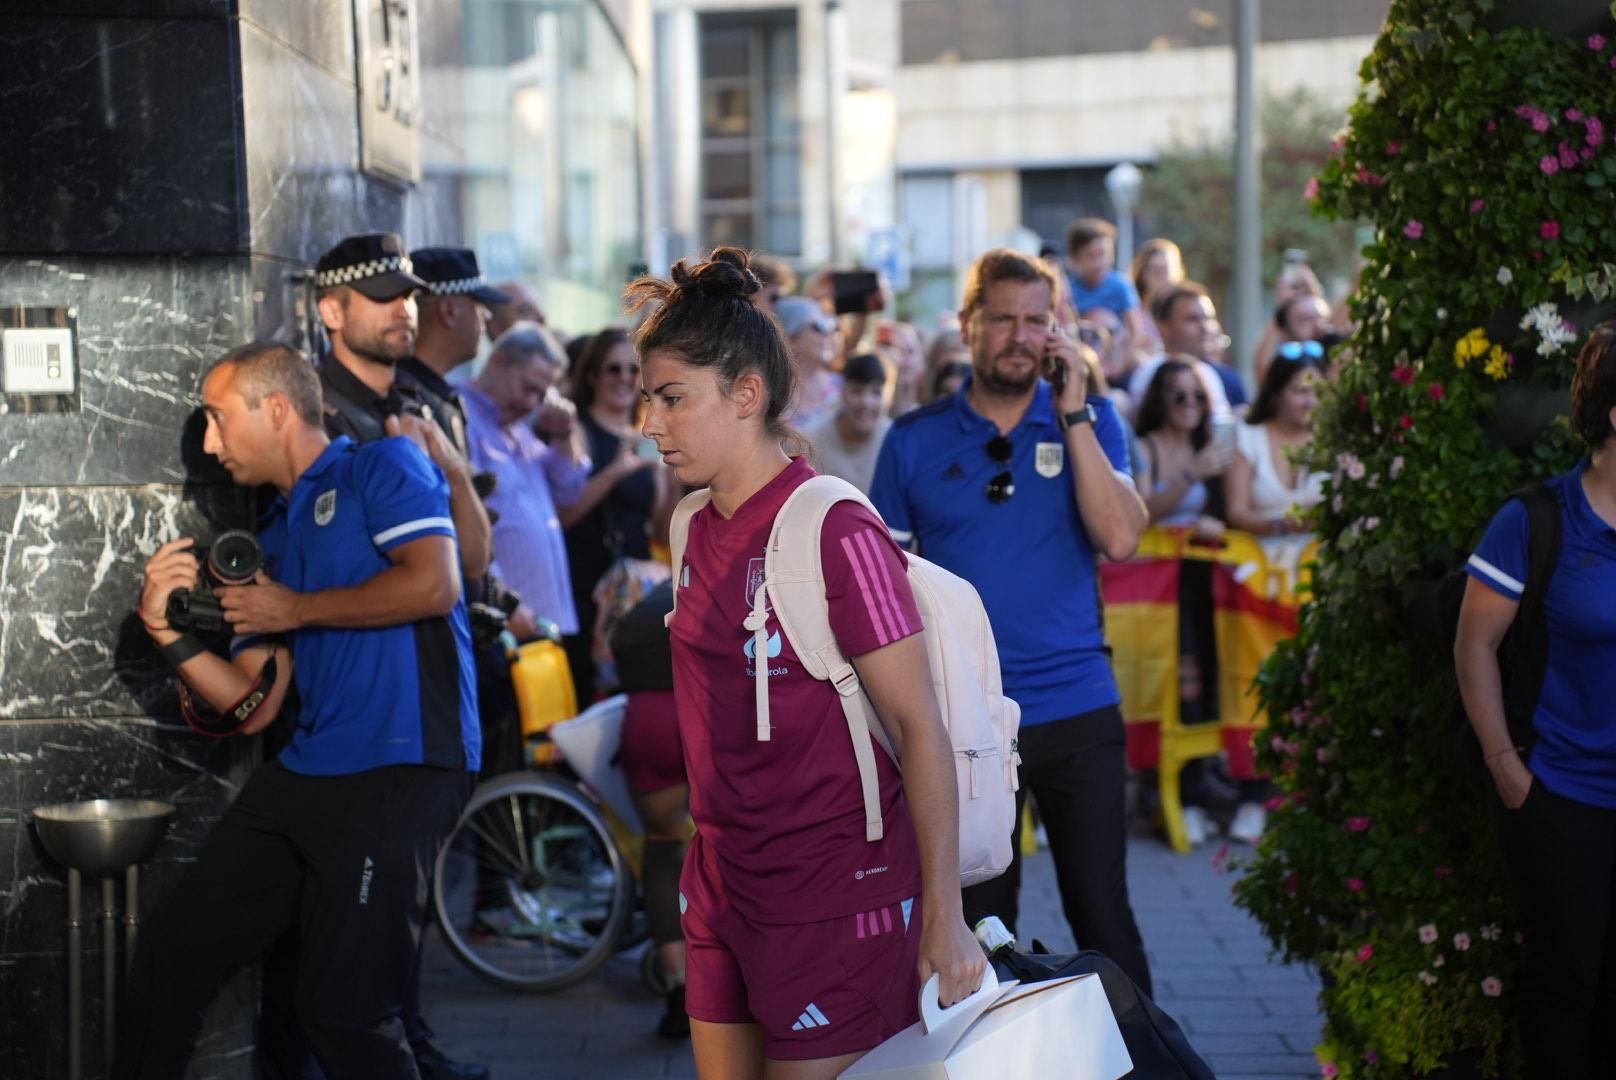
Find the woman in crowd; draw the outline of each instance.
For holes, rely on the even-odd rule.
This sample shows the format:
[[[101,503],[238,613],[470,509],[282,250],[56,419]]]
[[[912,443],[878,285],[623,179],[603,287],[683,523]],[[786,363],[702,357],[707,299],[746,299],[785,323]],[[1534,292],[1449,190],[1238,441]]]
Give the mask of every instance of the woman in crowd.
[[[1253,354],[1253,368],[1258,386],[1262,383],[1269,362],[1282,342],[1296,339],[1289,336],[1283,324],[1287,321],[1279,317],[1286,313],[1291,301],[1303,296],[1312,296],[1322,306],[1328,322],[1328,306],[1323,301],[1324,289],[1317,275],[1306,262],[1288,259],[1274,285],[1275,318],[1268,322]]]
[[[933,369],[930,378],[928,402],[953,395],[962,387],[972,374],[972,364],[965,360],[950,360]]]
[[[1151,312],[1154,298],[1165,288],[1183,281],[1186,277],[1181,250],[1173,241],[1163,238],[1153,238],[1140,246],[1134,258],[1131,269],[1135,287],[1140,299],[1142,312]],[[1163,352],[1163,341],[1153,319],[1141,319],[1142,329],[1139,341],[1135,343],[1135,349],[1142,356],[1153,356]]]
[[[881,841],[867,842],[858,767],[834,686],[809,677],[777,628],[767,656],[749,656],[751,595],[775,514],[812,468],[785,448],[798,440],[783,417],[793,392],[794,366],[780,328],[748,300],[760,287],[743,250],[720,247],[707,262],[675,264],[671,281],[643,278],[627,290],[631,307],[658,304],[636,336],[648,409],[644,427],[681,483],[710,490],[711,502],[691,517],[671,629],[676,705],[697,831],[686,856],[680,885],[687,956],[686,1002],[701,1077],[748,1080],[769,1076],[827,1080],[916,1018],[919,978],[937,970],[945,1004],[961,999],[978,986],[986,961],[963,921],[958,873],[956,788],[952,755],[931,688],[919,619],[906,579],[905,558],[878,517],[857,504],[841,503],[824,520],[822,548],[831,626],[898,749],[904,770],[878,755],[878,784],[888,826]],[[753,663],[771,664],[772,731],[766,741],[758,738]]]
[[[789,296],[777,301],[775,309],[788,341],[796,379],[796,400],[787,406],[791,422],[800,426],[810,424],[835,413],[840,403],[841,377],[835,370],[839,341],[837,320],[814,300],[804,296]]]
[[[596,632],[599,609],[593,594],[615,565],[631,571],[636,564],[651,563],[651,539],[666,537],[667,519],[678,494],[637,431],[642,408],[638,385],[640,370],[633,344],[622,329],[608,328],[590,337],[573,370],[571,394],[587,439],[594,470],[577,503],[557,509],[565,532],[579,631],[565,642],[581,709],[594,702],[597,693]]]
[[[1230,527],[1270,540],[1311,540],[1303,514],[1321,500],[1325,474],[1312,472],[1295,460],[1312,440],[1312,413],[1317,405],[1318,363],[1305,355],[1291,357],[1283,351],[1273,357],[1246,422],[1237,428],[1237,454],[1226,476],[1227,520]],[[1277,545],[1265,542],[1272,552]]]
[[[1215,537],[1222,534],[1223,493],[1220,479],[1233,460],[1233,445],[1213,442],[1207,394],[1189,361],[1173,357],[1162,364],[1153,377],[1140,408],[1136,428],[1142,449],[1143,467],[1138,477],[1138,488],[1144,496],[1152,524],[1192,527],[1200,536]]]
[[[1616,632],[1616,444],[1616,323],[1595,328],[1578,358],[1572,389],[1571,422],[1591,456],[1545,486],[1559,507],[1561,544],[1542,593],[1523,603],[1530,572],[1531,519],[1524,502],[1513,498],[1494,516],[1467,568],[1470,576],[1461,610],[1455,655],[1461,695],[1496,794],[1493,803],[1524,946],[1516,996],[1527,1076],[1575,1080],[1608,1075],[1616,1048],[1610,1021],[1616,1011],[1616,813]],[[1499,648],[1518,616],[1537,611],[1537,628],[1517,627],[1527,638],[1544,642],[1541,666],[1522,671],[1532,660],[1500,666]]]

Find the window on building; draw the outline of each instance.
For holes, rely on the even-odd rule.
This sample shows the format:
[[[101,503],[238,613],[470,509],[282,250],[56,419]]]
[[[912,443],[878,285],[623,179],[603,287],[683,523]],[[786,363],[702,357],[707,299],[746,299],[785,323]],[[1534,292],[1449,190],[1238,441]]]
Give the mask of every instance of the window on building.
[[[702,20],[700,38],[701,142],[701,226],[705,243],[755,247],[786,256],[801,254],[801,140],[798,107],[798,34],[793,15],[759,17],[708,16]]]

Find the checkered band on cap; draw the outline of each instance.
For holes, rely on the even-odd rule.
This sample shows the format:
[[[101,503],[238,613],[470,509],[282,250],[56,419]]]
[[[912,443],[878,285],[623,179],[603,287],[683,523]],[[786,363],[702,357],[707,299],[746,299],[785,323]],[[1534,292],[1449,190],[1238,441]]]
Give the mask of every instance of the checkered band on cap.
[[[341,285],[395,271],[413,273],[412,261],[406,256],[393,256],[387,258],[370,260],[317,273],[315,277],[316,288],[327,288]]]
[[[486,287],[485,278],[480,274],[476,276],[440,282],[428,282],[428,287],[433,294],[443,296],[456,295],[470,293]]]

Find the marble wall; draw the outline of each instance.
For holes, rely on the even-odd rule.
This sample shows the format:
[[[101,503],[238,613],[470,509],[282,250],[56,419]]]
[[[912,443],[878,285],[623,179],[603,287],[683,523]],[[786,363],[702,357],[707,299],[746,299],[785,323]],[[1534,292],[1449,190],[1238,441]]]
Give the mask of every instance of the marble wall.
[[[178,535],[205,535],[251,522],[251,494],[234,488],[200,451],[200,372],[221,352],[255,338],[300,339],[298,278],[328,245],[351,231],[401,230],[411,244],[459,242],[458,197],[451,171],[432,170],[412,188],[362,175],[351,0],[22,0],[0,13],[0,139],[11,149],[0,166],[0,310],[59,305],[76,309],[80,392],[68,412],[32,413],[0,398],[0,1078],[65,1075],[66,987],[64,874],[40,848],[29,811],[47,803],[97,797],[159,796],[180,808],[172,830],[147,870],[141,905],[148,913],[172,887],[260,755],[254,742],[197,738],[177,718],[171,679],[132,616],[142,564],[160,542]],[[220,995],[190,1076],[250,1077],[257,980],[247,971]],[[99,1046],[98,891],[86,887],[86,1076],[104,1075]],[[458,53],[459,0],[421,0],[424,56]],[[425,102],[423,161],[454,162],[459,150],[443,135],[449,102]]]

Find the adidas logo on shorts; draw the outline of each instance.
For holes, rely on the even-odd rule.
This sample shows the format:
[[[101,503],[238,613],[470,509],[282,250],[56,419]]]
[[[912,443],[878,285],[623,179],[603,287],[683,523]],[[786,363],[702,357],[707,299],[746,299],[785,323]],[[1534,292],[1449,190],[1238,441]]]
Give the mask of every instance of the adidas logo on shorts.
[[[827,1026],[831,1023],[814,1004],[810,1003],[792,1027],[792,1031],[803,1031]]]

